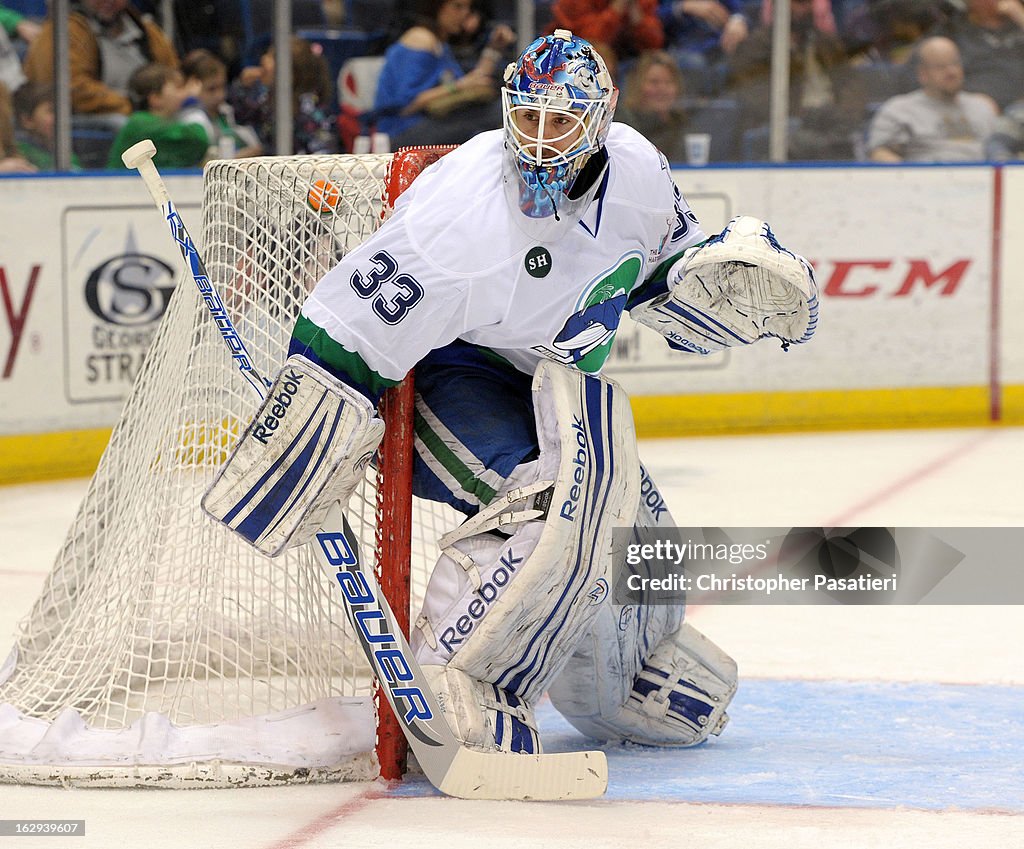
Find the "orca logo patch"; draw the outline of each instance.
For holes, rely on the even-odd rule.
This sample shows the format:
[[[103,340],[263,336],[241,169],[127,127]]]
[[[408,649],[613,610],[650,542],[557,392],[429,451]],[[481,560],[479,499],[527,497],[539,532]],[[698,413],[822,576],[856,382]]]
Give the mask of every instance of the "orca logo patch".
[[[621,257],[614,267],[600,273],[586,286],[577,300],[574,312],[567,317],[561,329],[548,346],[533,346],[533,350],[546,357],[589,373],[598,373],[608,357],[630,291],[640,277],[643,266],[641,253],[634,249]]]

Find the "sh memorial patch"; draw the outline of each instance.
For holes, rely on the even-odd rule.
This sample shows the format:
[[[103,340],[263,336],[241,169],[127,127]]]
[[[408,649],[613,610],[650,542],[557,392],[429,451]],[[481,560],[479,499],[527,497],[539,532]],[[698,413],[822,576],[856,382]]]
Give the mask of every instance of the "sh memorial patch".
[[[533,248],[527,253],[524,264],[526,270],[528,274],[535,278],[542,278],[548,275],[552,266],[551,253],[541,245]]]

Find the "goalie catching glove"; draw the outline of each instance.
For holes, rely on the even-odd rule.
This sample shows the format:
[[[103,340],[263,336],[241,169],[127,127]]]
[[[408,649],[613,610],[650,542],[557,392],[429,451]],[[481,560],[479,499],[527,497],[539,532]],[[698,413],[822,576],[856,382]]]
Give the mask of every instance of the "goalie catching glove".
[[[781,247],[767,224],[749,215],[733,218],[721,233],[702,244],[688,249],[668,273],[668,292],[630,309],[632,319],[661,333],[673,348],[704,354],[770,337],[781,339],[784,346],[808,341],[816,330],[818,307],[817,288],[811,266],[804,258]]]
[[[274,557],[285,548],[306,543],[317,532],[332,502],[346,503],[365,474],[365,468],[383,437],[384,426],[370,401],[304,357],[297,355],[289,357],[265,400],[201,502],[205,512],[235,531],[260,552]]]

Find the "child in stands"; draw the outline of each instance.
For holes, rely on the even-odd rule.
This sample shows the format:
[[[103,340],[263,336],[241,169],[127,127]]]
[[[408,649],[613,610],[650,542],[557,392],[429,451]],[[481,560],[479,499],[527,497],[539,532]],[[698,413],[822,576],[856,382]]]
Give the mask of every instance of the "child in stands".
[[[206,128],[210,141],[209,158],[236,158],[258,156],[264,152],[255,131],[250,127],[237,125],[232,107],[227,102],[227,66],[214,53],[204,49],[198,49],[189,53],[183,60],[182,68],[187,84],[199,85],[198,102],[182,112],[182,120],[200,123]]]
[[[55,133],[54,90],[52,85],[26,82],[14,93],[13,102],[16,124],[16,144],[21,155],[41,171],[55,171]],[[81,163],[72,152],[71,171],[81,171]]]
[[[157,149],[153,162],[159,167],[168,168],[196,167],[202,164],[211,142],[204,125],[181,119],[182,109],[198,103],[199,84],[195,81],[187,83],[181,71],[158,63],[152,63],[135,70],[129,81],[129,92],[135,110],[114,140],[107,163],[108,170],[124,169],[120,154],[143,139],[152,139]]]

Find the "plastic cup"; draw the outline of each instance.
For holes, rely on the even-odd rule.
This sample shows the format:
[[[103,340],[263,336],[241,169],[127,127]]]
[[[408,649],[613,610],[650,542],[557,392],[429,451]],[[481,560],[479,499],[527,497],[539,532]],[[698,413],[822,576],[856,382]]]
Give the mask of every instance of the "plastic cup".
[[[710,134],[704,133],[690,133],[685,135],[684,139],[687,162],[690,166],[700,167],[708,164],[709,158],[711,138]]]

